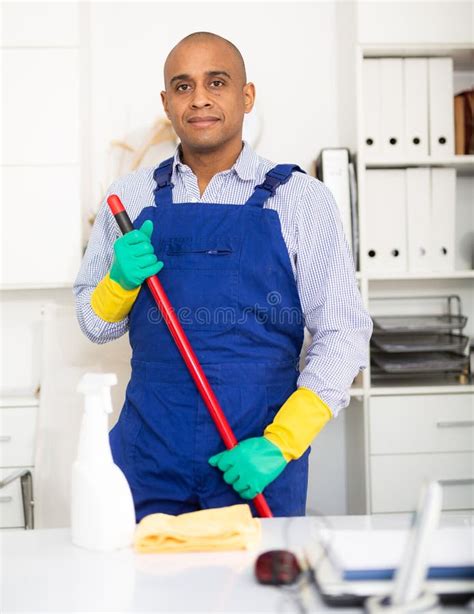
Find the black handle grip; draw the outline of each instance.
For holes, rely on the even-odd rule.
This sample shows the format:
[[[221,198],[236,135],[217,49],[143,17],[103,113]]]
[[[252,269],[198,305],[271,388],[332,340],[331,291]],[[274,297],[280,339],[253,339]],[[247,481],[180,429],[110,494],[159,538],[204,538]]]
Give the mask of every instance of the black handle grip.
[[[119,198],[115,195],[108,196],[107,202],[122,233],[125,234],[135,229],[128,215]]]

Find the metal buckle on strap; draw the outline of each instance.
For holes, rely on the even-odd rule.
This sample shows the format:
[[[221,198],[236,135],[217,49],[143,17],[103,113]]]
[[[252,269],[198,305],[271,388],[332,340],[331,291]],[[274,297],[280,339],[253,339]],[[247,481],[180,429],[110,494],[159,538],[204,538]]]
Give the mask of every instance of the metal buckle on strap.
[[[172,183],[171,183],[172,163],[168,163],[155,169],[154,174],[153,172],[153,177],[156,183],[157,189],[161,189],[168,186],[174,187]]]
[[[156,189],[158,189],[158,190],[163,188],[169,186],[173,189],[174,185],[170,180],[168,177],[165,181],[156,181]]]
[[[264,182],[258,186],[258,187],[266,190],[270,192],[271,196],[275,194],[277,189],[282,182],[280,178],[270,176],[266,176]]]

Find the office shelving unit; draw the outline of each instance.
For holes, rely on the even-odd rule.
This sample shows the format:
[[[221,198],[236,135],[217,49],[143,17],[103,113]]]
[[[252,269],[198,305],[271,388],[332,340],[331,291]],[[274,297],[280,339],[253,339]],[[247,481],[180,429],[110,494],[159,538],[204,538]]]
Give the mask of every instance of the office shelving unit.
[[[362,383],[356,382],[351,392],[351,403],[346,415],[348,513],[370,513],[408,511],[414,509],[419,485],[424,477],[439,479],[444,487],[444,509],[474,508],[474,382],[428,382],[421,377],[381,383],[372,380],[370,367],[363,372]],[[382,157],[366,159],[364,152],[364,102],[363,63],[366,58],[451,57],[453,61],[455,85],[468,75],[474,82],[474,45],[360,45],[356,51],[357,108],[357,165],[360,251],[360,268],[357,277],[365,305],[372,313],[373,299],[403,297],[456,294],[461,297],[468,322],[465,333],[472,338],[474,334],[474,266],[463,260],[459,269],[452,271],[403,272],[371,273],[367,271],[367,235],[366,172],[371,169],[403,169],[417,167],[451,167],[456,169],[457,197],[456,212],[462,207],[462,221],[456,229],[456,243],[472,241],[474,234],[474,155],[448,156],[440,160],[427,156],[417,160],[408,157],[387,160]]]

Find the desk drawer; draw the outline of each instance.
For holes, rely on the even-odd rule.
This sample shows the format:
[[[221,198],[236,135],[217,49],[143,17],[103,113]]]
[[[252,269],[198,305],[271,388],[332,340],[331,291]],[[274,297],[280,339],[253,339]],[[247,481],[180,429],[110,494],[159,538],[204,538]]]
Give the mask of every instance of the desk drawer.
[[[0,407],[0,467],[7,467],[30,466],[34,464],[34,449],[36,429],[37,411],[37,407]]]
[[[384,512],[402,512],[415,510],[421,485],[424,479],[435,479],[440,481],[443,487],[443,510],[474,509],[474,453],[445,453],[438,454],[389,455],[371,456],[370,460],[371,470],[371,496],[373,513]]]
[[[450,395],[423,395],[376,397],[370,398],[370,454],[423,453],[474,451],[474,394],[454,394]]]
[[[0,528],[15,528],[19,527],[24,528],[24,515],[22,497],[21,484],[20,479],[17,479],[0,489]],[[0,469],[0,481],[4,479],[11,474],[25,468],[17,467],[16,468]],[[34,484],[33,486],[33,494],[34,492]],[[33,475],[33,470],[30,469]]]

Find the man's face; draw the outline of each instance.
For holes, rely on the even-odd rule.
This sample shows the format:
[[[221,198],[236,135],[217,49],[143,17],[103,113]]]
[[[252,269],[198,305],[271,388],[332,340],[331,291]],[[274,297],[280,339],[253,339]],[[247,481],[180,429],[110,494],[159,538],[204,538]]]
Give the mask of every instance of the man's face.
[[[245,84],[242,68],[233,50],[221,41],[211,40],[196,40],[179,44],[169,56],[165,66],[165,91],[161,93],[164,109],[183,145],[196,152],[203,152],[216,150],[228,143],[242,138],[242,127],[244,114],[250,112],[253,106],[255,93],[253,83]]]

